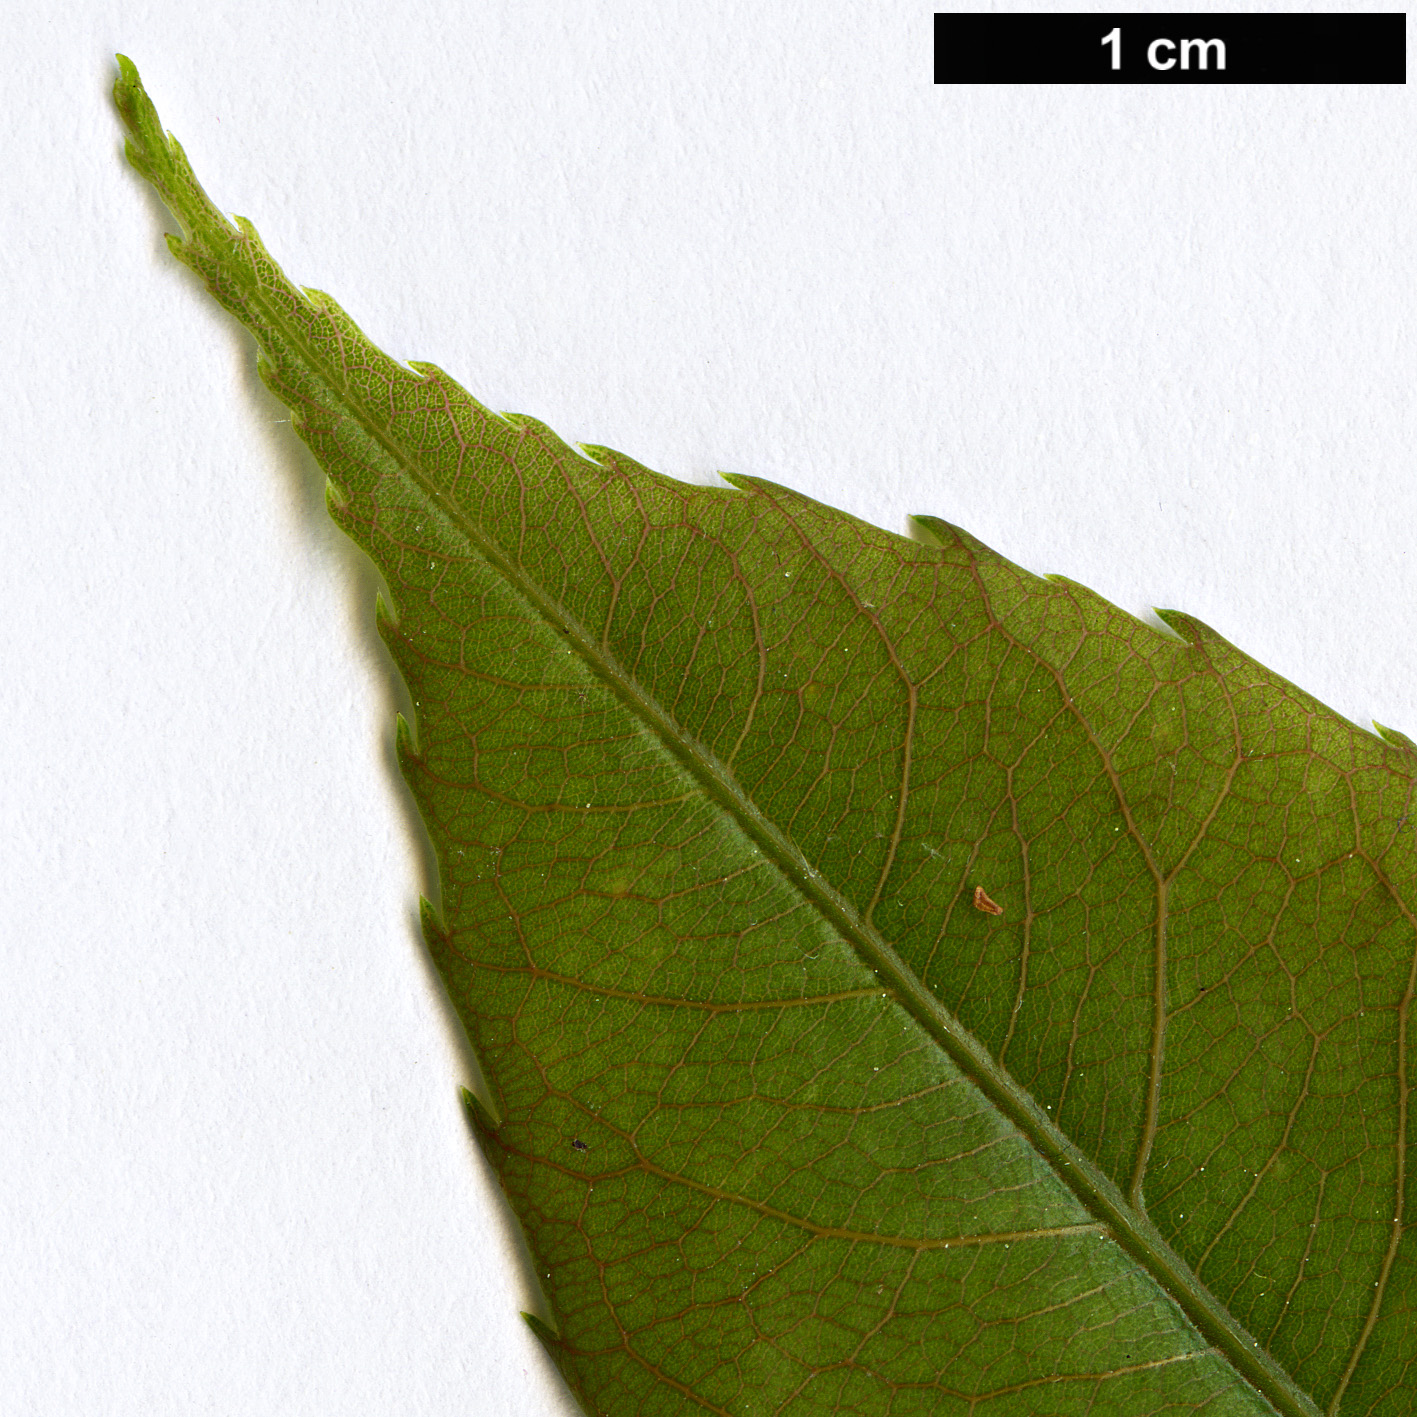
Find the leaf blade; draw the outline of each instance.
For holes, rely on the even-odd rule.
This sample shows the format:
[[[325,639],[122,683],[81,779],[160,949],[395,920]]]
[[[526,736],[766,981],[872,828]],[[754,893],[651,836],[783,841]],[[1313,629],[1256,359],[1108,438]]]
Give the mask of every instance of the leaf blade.
[[[776,979],[783,1016],[818,1009],[828,1057],[858,1033],[898,1032],[940,1070],[928,1087],[914,1074],[900,1098],[974,1090],[964,1112],[1005,1151],[1042,1198],[1015,1214],[980,1183],[949,1211],[849,1168],[836,1178],[823,1153],[810,1172],[847,1217],[884,1194],[870,1229],[809,1219],[772,1201],[786,1181],[766,1139],[706,1180],[653,1159],[679,1156],[671,1134],[625,1154],[624,1166],[772,1225],[816,1228],[815,1242],[942,1256],[1034,1241],[1059,1246],[1074,1281],[1103,1273],[1088,1243],[1105,1223],[1120,1255],[1101,1291],[1139,1283],[1136,1313],[1163,1314],[1173,1300],[1278,1411],[1317,1409],[1195,1275],[1239,1224],[1233,1160],[1203,1249],[1177,1252],[1138,1207],[1146,1178],[1186,1156],[1170,1142],[1184,1120],[1166,1112],[1173,906],[1202,844],[1207,858],[1250,764],[1234,728],[1254,668],[1198,626],[1188,645],[1166,640],[1075,587],[1030,578],[961,533],[924,519],[943,545],[932,552],[749,478],[732,491],[683,487],[603,450],[599,463],[583,459],[533,420],[492,416],[431,365],[400,366],[373,348],[329,298],[288,285],[247,224],[227,225],[169,145],[128,65],[119,102],[137,135],[139,168],[178,209],[190,236],[174,247],[263,345],[262,371],[337,486],[332,513],[378,562],[409,612],[383,631],[419,705],[419,747],[400,754],[438,849],[449,924],[428,940],[501,1094],[500,1163],[525,1212],[570,1205],[559,1183],[626,1142],[626,1126],[591,1141],[593,1072],[548,1089],[552,1120],[531,1124],[535,1075],[570,1067],[546,1021],[569,1018],[597,1060],[616,1009],[766,1016],[772,999],[715,998],[722,980]],[[1141,1411],[1188,1386],[1175,1365],[1210,1362],[1191,1333],[1181,1347],[1073,1379],[1113,1386],[1109,1410]],[[632,1380],[563,1325],[562,1356],[592,1402]],[[1059,1378],[1038,1335],[1035,1370],[1001,1345],[994,1411]],[[1358,775],[1373,769],[1375,748],[1304,707],[1305,729]],[[862,1371],[838,1356],[782,1400],[839,1402]],[[742,1390],[772,1386],[788,1331],[810,1322],[805,1349],[829,1354],[832,1326],[799,1314],[779,1321],[766,1369]],[[865,1148],[883,1176],[905,1111],[879,1109],[866,1089],[860,1106],[894,1121]],[[1393,1073],[1405,1121],[1405,1024],[1412,992],[1410,938]],[[618,815],[634,840],[580,844],[581,819]],[[1369,1304],[1359,1339],[1393,1327],[1405,1366],[1412,1326]],[[1406,1265],[1401,1214],[1387,1229],[1379,1289]],[[513,971],[525,1000],[499,1015],[487,975]],[[753,943],[763,918],[796,920],[806,903],[807,933]],[[936,1370],[934,1401],[973,1400],[938,1377],[979,1360],[962,1349]],[[766,1132],[809,1150],[829,1134],[792,1132],[784,1099]],[[719,889],[712,911],[671,906],[697,876]],[[584,1281],[558,1278],[558,1312],[589,1313]],[[706,1123],[688,1153],[700,1169],[728,1142]],[[1321,1380],[1339,1395],[1359,1368],[1358,1344]],[[666,964],[665,933],[695,942],[697,967]],[[983,888],[1005,905],[997,924],[970,915],[971,892]],[[1411,781],[1409,758],[1381,748],[1385,783]],[[536,933],[548,917],[564,936],[596,940],[596,957]],[[864,1064],[858,1042],[849,1088],[870,1068],[906,1068],[905,1052]],[[1088,941],[1092,915],[1107,919],[1108,954],[1092,958]],[[891,1233],[881,1222],[904,1212],[929,1241]],[[537,1030],[536,1067],[519,1058],[518,1026]],[[970,1175],[965,1148],[947,1153],[952,1186]],[[664,1360],[649,1365],[668,1391],[685,1391]],[[603,1296],[588,1333],[620,1309]],[[709,912],[737,930],[704,935]],[[912,1391],[902,1368],[880,1390]],[[570,1222],[543,1225],[542,1248]],[[1282,1116],[1263,1102],[1255,1126]]]

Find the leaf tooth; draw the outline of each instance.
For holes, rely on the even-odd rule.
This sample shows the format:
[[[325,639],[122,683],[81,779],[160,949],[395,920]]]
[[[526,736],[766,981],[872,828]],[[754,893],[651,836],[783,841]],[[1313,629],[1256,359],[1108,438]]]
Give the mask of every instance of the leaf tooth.
[[[753,492],[751,486],[744,485],[741,474],[733,473],[719,470],[717,475],[735,491],[740,492]]]
[[[386,599],[383,589],[376,592],[375,611],[376,626],[386,642],[388,634],[398,631],[400,626],[399,614],[396,606],[390,599]],[[332,484],[327,483],[327,496],[328,489]]]
[[[632,457],[608,446],[591,443],[581,443],[576,445],[597,470],[623,478],[643,479],[653,483],[672,483],[676,481],[653,469],[649,468]]]
[[[302,397],[299,391],[284,378],[280,370],[264,349],[258,345],[256,363],[258,375],[269,391],[290,410],[291,426],[299,433],[307,422],[302,406]]]
[[[126,159],[135,170],[148,181],[155,182],[156,178],[152,167],[140,145],[132,138],[126,138],[124,144],[124,151]]]
[[[415,731],[402,713],[396,713],[395,751],[401,774],[425,824],[433,819],[436,808],[436,785],[431,782],[426,770],[426,762],[415,740]]]
[[[584,461],[577,450],[564,440],[544,422],[532,416],[504,410],[501,417],[525,435],[538,441],[551,456],[571,459],[577,462]]]
[[[1177,610],[1156,608],[1155,613],[1165,624],[1176,632],[1192,647],[1203,647],[1212,658],[1218,655],[1257,667],[1255,661],[1209,625],[1193,616]]]
[[[459,1085],[459,1092],[465,1115],[478,1143],[482,1145],[501,1130],[504,1120],[496,1105],[486,1081],[486,1072],[471,1045],[471,1041],[458,1021],[453,1025],[459,1029],[462,1040],[467,1046],[469,1059],[474,1076],[472,1086]]]
[[[422,762],[417,746],[415,729],[401,711],[395,714],[395,745],[401,768],[406,777],[410,777],[410,770]]]
[[[720,471],[719,475],[724,481],[741,491],[760,496],[766,493],[773,495],[787,494],[794,499],[810,501],[804,495],[769,480],[742,473]]]
[[[404,633],[396,617],[379,618],[376,604],[376,628],[402,676],[411,696],[417,698],[419,694],[421,681],[426,677],[427,666],[420,658],[409,636]]]
[[[500,1129],[501,1123],[494,1115],[490,1102],[465,1086],[460,1086],[459,1090],[462,1101],[470,1122],[478,1132],[495,1133]]]
[[[420,894],[419,899],[419,912],[421,926],[426,940],[431,946],[436,943],[449,941],[449,933],[438,909],[428,898]]]
[[[1190,639],[1173,625],[1167,616],[1175,617],[1179,612],[1166,611],[1153,606],[1151,612],[1154,621],[1145,621],[1148,627],[1159,632],[1169,639],[1188,645],[1192,643]]]
[[[974,561],[989,566],[1005,569],[1030,581],[1041,582],[1048,578],[1041,577],[1005,557],[962,527],[931,515],[918,514],[909,518],[912,525],[924,533],[927,544],[937,545],[947,551],[964,552]]]
[[[907,518],[912,536],[923,544],[934,547],[946,546],[955,539],[953,533],[956,529],[949,524],[927,514],[911,514]]]
[[[530,1312],[522,1311],[521,1316],[531,1330],[542,1343],[555,1353],[560,1353],[560,1334],[554,1326],[554,1315],[549,1309],[545,1318]]]
[[[1195,645],[1207,637],[1207,627],[1183,612],[1153,606],[1153,612],[1162,623],[1178,635],[1187,645]]]
[[[230,220],[243,237],[262,254],[269,258],[270,254],[253,222],[246,217],[233,213]]]
[[[1409,751],[1417,751],[1417,743],[1410,737],[1399,730],[1382,725],[1374,719],[1373,727],[1380,739],[1392,746],[1405,749]]]
[[[170,251],[179,262],[191,269],[196,270],[197,264],[188,241],[172,233],[165,233],[165,241]]]

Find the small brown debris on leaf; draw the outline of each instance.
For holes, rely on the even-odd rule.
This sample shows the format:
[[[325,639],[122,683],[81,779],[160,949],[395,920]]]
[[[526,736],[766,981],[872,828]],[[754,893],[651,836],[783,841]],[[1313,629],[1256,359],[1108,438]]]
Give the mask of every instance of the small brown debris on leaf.
[[[992,899],[985,891],[982,886],[975,886],[973,898],[973,904],[976,909],[992,915],[998,916],[1004,914],[1004,908]]]

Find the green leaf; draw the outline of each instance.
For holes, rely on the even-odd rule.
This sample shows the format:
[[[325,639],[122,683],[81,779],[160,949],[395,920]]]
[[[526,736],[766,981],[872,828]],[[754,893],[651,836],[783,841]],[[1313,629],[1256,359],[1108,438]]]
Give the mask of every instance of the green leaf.
[[[425,938],[482,1063],[489,1091],[469,1108],[540,1266],[556,1325],[536,1329],[589,1412],[1056,1414],[1410,1414],[1416,1389],[1407,1030],[1415,981],[1413,744],[1354,728],[1184,615],[1152,629],[1070,582],[1028,575],[956,528],[927,517],[907,540],[753,478],[720,489],[681,485],[605,448],[571,449],[535,419],[489,412],[431,364],[401,365],[372,346],[330,297],[291,285],[246,222],[219,213],[123,58],[115,98],[132,134],[127,151],[182,223],[171,249],[256,336],[261,373],[328,474],[331,514],[379,565],[397,606],[379,605],[379,627],[409,685],[419,722],[398,725],[398,754],[438,853],[442,905],[424,905]]]

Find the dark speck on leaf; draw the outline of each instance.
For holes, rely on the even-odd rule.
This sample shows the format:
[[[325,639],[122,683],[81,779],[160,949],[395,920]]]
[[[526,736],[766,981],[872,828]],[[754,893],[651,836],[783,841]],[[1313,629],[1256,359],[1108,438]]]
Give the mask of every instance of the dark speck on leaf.
[[[589,1145],[578,1138],[571,1140],[571,1146],[578,1151],[585,1152],[589,1150]]]

